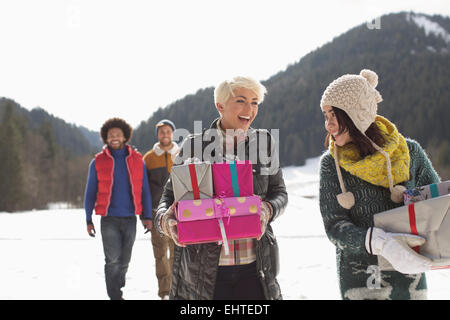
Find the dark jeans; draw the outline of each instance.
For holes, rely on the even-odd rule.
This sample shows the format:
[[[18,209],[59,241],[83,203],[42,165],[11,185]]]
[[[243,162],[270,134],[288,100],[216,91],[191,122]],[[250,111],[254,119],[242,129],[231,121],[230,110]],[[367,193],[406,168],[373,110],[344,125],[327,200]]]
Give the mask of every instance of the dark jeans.
[[[122,299],[122,293],[121,288],[125,287],[125,277],[131,257],[136,234],[136,216],[126,217],[110,217],[106,216],[101,218],[101,230],[105,259],[105,278],[108,296],[109,296],[111,300],[118,300]]]
[[[233,266],[219,266],[217,275],[214,295],[213,300],[265,300],[261,281],[257,275],[256,266],[256,262],[250,263],[252,264]]]

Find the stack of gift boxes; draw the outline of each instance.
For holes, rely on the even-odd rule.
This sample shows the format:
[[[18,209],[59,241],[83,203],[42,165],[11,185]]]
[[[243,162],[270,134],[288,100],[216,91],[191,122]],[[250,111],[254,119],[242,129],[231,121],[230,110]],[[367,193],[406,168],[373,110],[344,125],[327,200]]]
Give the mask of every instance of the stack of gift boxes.
[[[439,183],[418,187],[404,191],[404,206],[374,215],[374,225],[390,232],[409,233],[418,235],[424,237],[426,241],[423,246],[412,248],[416,251],[432,260],[432,269],[437,269],[450,268],[450,180]],[[392,266],[383,259],[379,257],[379,264],[382,270],[392,270]]]
[[[193,244],[222,241],[225,246],[225,251],[228,252],[228,241],[246,238],[258,238],[261,234],[260,214],[261,208],[261,199],[253,194],[253,178],[252,165],[250,161],[236,161],[227,163],[208,163],[204,162],[187,164],[173,167],[171,174],[175,200],[175,212],[178,223],[178,241],[183,244]]]
[[[175,200],[175,212],[178,223],[178,241],[183,244],[195,244],[213,242],[223,242],[226,254],[228,250],[228,241],[246,238],[258,238],[261,234],[260,214],[261,210],[261,198],[253,194],[253,182],[252,165],[250,161],[238,161],[226,163],[209,163],[203,162],[187,164],[173,167],[171,176]],[[374,215],[374,226],[389,232],[410,233],[422,236],[428,240],[419,248],[414,248],[417,252],[432,259],[432,269],[450,268],[450,181],[409,189],[404,192],[404,206]],[[380,256],[379,265],[382,270],[392,270],[392,266]]]

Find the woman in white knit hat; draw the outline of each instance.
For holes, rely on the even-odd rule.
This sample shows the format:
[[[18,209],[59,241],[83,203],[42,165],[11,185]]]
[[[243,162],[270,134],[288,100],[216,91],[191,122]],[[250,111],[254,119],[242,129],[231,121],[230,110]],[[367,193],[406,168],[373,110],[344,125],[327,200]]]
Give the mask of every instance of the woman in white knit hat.
[[[325,143],[328,150],[321,158],[320,167],[320,207],[327,236],[336,247],[338,275],[342,299],[426,299],[426,281],[424,272],[430,268],[430,260],[414,251],[411,247],[423,244],[426,239],[410,234],[395,234],[373,227],[373,215],[403,205],[402,193],[405,189],[439,182],[439,178],[426,154],[417,142],[403,137],[389,120],[377,114],[377,104],[383,100],[376,88],[379,79],[375,72],[365,69],[358,75],[344,75],[335,80],[328,86],[323,94],[320,105],[325,119],[325,128],[328,133]],[[378,256],[387,259],[396,271],[378,271]]]

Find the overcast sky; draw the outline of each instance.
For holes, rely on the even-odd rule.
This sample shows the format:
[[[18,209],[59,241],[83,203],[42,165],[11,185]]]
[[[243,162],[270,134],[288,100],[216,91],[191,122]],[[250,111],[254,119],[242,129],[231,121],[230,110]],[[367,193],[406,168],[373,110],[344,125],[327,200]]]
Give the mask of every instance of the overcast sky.
[[[123,117],[135,128],[142,121],[147,120],[158,107],[163,107],[201,88],[213,86],[225,79],[238,75],[249,75],[263,81],[299,60],[303,56],[353,27],[365,22],[375,22],[375,18],[387,13],[409,11],[450,16],[450,0],[387,0],[368,1],[352,0],[335,1],[265,0],[199,0],[161,1],[133,0],[124,1],[100,0],[46,0],[42,1],[2,0],[0,4],[0,96],[13,99],[27,109],[39,106],[70,123],[74,123],[98,131],[104,121],[113,116]]]

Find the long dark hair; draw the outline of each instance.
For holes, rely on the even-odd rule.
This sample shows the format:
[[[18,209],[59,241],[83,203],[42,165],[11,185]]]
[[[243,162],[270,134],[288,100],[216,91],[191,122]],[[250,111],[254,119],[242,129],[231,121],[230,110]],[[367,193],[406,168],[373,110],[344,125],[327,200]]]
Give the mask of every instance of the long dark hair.
[[[349,134],[352,139],[352,143],[355,145],[358,150],[361,157],[362,158],[375,153],[377,150],[373,147],[371,143],[356,127],[351,119],[346,112],[338,108],[333,106],[333,111],[336,117],[339,127],[339,134],[344,132],[348,130]],[[379,146],[382,147],[386,142],[379,129],[377,125],[373,122],[366,131],[365,134],[375,143]],[[325,147],[328,148],[329,142],[330,137],[334,139],[334,138],[329,132],[325,139]]]

